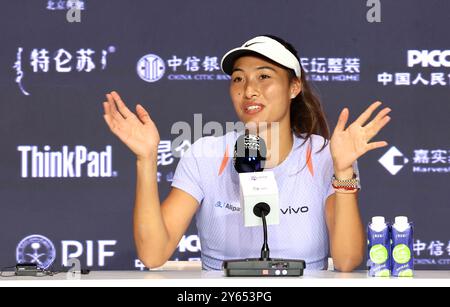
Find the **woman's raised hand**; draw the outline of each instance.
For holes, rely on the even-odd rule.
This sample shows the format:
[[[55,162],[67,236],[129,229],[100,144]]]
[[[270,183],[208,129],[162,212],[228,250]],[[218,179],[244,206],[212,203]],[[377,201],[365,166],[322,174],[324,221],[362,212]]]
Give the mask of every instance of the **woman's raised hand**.
[[[346,127],[349,116],[349,108],[344,108],[340,115],[335,129],[331,139],[330,147],[334,165],[335,171],[342,171],[351,168],[354,161],[369,151],[379,148],[384,147],[389,144],[385,141],[370,142],[379,132],[385,126],[389,123],[391,117],[386,115],[392,110],[387,107],[378,112],[375,118],[366,124],[372,114],[382,103],[378,101],[369,106],[353,123]]]
[[[136,114],[130,111],[117,92],[114,91],[106,95],[107,101],[103,102],[104,112],[104,118],[111,131],[126,145],[130,148],[133,153],[140,159],[156,158],[160,138],[158,130],[148,113],[140,104],[136,105]]]

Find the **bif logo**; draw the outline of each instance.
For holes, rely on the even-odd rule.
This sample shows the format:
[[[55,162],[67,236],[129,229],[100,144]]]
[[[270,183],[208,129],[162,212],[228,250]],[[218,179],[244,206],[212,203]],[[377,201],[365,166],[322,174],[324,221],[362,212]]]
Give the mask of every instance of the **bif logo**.
[[[61,242],[62,267],[69,267],[71,259],[81,259],[81,257],[86,256],[86,266],[91,267],[95,265],[103,268],[106,264],[106,258],[114,257],[116,253],[109,249],[117,245],[117,240],[99,240],[96,242],[88,239],[85,243],[72,240],[65,240]],[[31,263],[35,264],[42,269],[47,269],[53,265],[57,256],[57,251],[52,241],[46,237],[36,234],[28,236],[17,245],[16,252],[16,259],[17,263]]]

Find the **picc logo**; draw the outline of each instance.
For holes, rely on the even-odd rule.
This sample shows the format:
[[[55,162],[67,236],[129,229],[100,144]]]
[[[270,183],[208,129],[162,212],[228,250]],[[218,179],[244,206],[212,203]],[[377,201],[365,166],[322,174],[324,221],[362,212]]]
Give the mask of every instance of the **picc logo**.
[[[450,67],[450,50],[431,50],[433,51],[425,50],[408,50],[408,67],[413,67],[417,65],[424,67]]]

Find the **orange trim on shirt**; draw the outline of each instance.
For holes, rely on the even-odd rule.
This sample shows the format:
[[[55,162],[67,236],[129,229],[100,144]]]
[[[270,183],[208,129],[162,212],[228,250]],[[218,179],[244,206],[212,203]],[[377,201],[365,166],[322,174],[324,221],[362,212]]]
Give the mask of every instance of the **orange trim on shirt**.
[[[311,144],[308,144],[308,146],[306,154],[307,165],[310,173],[311,173],[312,176],[314,176],[314,172],[312,160],[312,151]]]
[[[221,176],[227,165],[229,160],[228,151],[228,145],[227,145],[223,160],[222,161],[219,172],[218,176]]]

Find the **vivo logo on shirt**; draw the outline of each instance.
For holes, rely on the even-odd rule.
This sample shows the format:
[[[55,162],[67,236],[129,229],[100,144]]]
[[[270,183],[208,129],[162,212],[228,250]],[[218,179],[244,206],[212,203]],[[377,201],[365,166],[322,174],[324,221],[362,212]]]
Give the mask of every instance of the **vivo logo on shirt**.
[[[306,213],[309,211],[309,207],[305,206],[299,207],[293,207],[289,206],[288,208],[282,209],[280,208],[282,214],[285,215],[290,214],[288,215],[295,214],[299,214]]]

